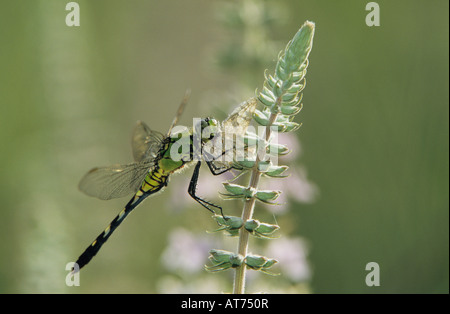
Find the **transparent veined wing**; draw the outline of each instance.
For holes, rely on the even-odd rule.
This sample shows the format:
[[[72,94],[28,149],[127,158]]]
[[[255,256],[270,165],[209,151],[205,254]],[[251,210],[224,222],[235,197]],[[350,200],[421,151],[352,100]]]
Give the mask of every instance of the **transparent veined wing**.
[[[243,137],[246,133],[247,129],[250,124],[257,105],[257,98],[252,98],[240,104],[222,123],[220,134],[206,144],[204,148],[206,152],[212,151],[215,152],[207,157],[213,156],[213,160],[217,167],[223,168],[230,167],[230,164],[237,158],[244,158],[247,154],[248,156],[247,149],[244,144]]]
[[[246,133],[251,122],[257,105],[258,104],[257,99],[254,97],[243,103],[231,113],[227,119],[223,121],[222,125],[225,141],[225,149],[226,153],[230,153],[228,156],[227,161],[235,160],[251,159],[255,157],[254,147],[247,147],[244,143],[243,137]],[[229,144],[227,146],[227,142],[233,142],[233,145]]]
[[[186,90],[186,91],[182,101],[181,102],[179,106],[176,114],[168,131],[167,136],[170,136],[171,134],[172,129],[176,126],[188,102],[190,95],[191,92],[190,89]]]
[[[153,161],[148,161],[123,165],[114,165],[106,167],[98,167],[91,170],[82,178],[79,184],[79,189],[86,194],[103,200],[107,200],[115,198],[119,198],[135,192],[138,190],[148,172],[154,167],[154,162]]]
[[[240,135],[244,135],[253,117],[253,115],[257,105],[257,101],[255,97],[254,97],[244,102],[231,113],[228,118],[224,120],[222,124],[222,128],[225,133],[234,133]]]
[[[154,159],[161,147],[161,143],[165,136],[161,133],[150,129],[144,122],[138,121],[136,126],[133,132],[132,139],[132,149],[135,162],[140,162],[146,160]]]

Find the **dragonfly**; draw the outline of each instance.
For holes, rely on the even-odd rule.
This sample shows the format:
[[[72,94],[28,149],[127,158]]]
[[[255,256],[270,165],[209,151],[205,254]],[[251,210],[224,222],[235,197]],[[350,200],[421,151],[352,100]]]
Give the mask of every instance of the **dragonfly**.
[[[88,264],[128,215],[146,198],[164,189],[168,184],[170,175],[180,172],[186,166],[196,163],[188,188],[188,194],[201,205],[213,213],[219,209],[223,217],[222,208],[198,196],[196,192],[201,163],[205,161],[213,175],[219,175],[232,169],[234,163],[221,161],[209,153],[204,153],[201,149],[219,139],[223,140],[227,135],[224,130],[231,130],[242,137],[250,123],[257,104],[256,98],[252,98],[244,102],[231,113],[221,124],[215,119],[210,117],[202,119],[191,128],[184,127],[180,132],[173,132],[183,111],[189,97],[187,92],[179,107],[175,117],[166,135],[151,129],[143,122],[138,121],[134,129],[132,137],[132,150],[135,162],[128,164],[124,164],[93,168],[80,180],[79,189],[86,194],[104,200],[119,198],[133,193],[132,197],[122,210],[86,249],[78,258],[72,271],[75,273]],[[177,154],[180,149],[175,149],[177,142],[183,135],[188,139],[188,153],[181,157]],[[199,141],[199,145],[195,145],[194,133],[200,134],[209,127],[209,136],[202,137]],[[200,158],[195,159],[195,154],[199,154],[200,147]]]

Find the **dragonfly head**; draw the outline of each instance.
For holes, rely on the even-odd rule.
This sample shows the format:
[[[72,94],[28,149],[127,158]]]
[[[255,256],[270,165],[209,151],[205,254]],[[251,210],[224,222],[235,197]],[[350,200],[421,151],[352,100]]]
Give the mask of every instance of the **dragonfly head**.
[[[202,141],[206,141],[210,140],[216,136],[220,131],[220,125],[218,121],[216,119],[207,117],[209,118],[202,119],[201,122],[202,137]]]

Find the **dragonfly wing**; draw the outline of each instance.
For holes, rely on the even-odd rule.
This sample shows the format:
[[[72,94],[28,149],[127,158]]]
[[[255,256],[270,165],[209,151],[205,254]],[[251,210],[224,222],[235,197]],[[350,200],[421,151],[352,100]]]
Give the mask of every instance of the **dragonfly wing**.
[[[241,136],[245,135],[245,133],[253,117],[253,115],[257,105],[257,101],[254,97],[244,102],[237,108],[231,113],[227,119],[223,121],[222,125],[223,131],[227,133],[230,132]]]
[[[257,101],[256,98],[252,98],[244,102],[229,115],[229,117],[222,122],[222,127],[221,140],[224,144],[223,149],[224,158],[218,158],[215,162],[218,166],[221,164],[220,159],[225,159],[225,163],[221,166],[229,166],[231,162],[237,158],[243,158],[249,153],[244,151],[244,145],[242,137],[246,134],[247,129],[250,124],[257,105]]]
[[[107,167],[100,167],[90,170],[82,179],[79,184],[79,189],[86,194],[104,200],[122,197],[137,191],[148,173],[154,165],[154,161],[148,161],[146,162],[135,163],[124,165],[114,165]]]
[[[138,121],[133,133],[132,140],[132,149],[134,158],[136,162],[140,162],[144,160],[150,159],[154,159],[161,147],[161,145],[164,135],[159,132],[151,130],[144,122]]]
[[[189,99],[191,91],[188,89],[186,91],[182,101],[180,104],[176,114],[171,125],[167,134],[169,137],[174,126],[176,126],[180,118]]]

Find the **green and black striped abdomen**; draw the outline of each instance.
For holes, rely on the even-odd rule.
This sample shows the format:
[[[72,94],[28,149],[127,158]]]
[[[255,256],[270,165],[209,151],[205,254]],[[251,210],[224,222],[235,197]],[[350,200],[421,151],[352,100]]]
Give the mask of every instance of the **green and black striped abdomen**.
[[[89,263],[91,259],[95,256],[103,245],[131,211],[139,205],[144,199],[160,190],[167,185],[168,177],[161,168],[157,167],[147,174],[146,178],[137,192],[124,208],[113,220],[108,226],[91,244],[83,253],[76,262],[78,265],[79,269]]]
[[[125,207],[113,220],[109,225],[91,244],[80,256],[76,262],[80,270],[84,266],[89,263],[91,259],[95,256],[102,246],[108,239],[114,231],[121,223],[132,210],[141,202],[145,199],[147,195],[140,197],[134,196]]]
[[[164,171],[161,167],[157,166],[157,167],[147,174],[139,190],[137,191],[136,196],[140,197],[142,195],[146,194],[150,195],[155,193],[162,189],[163,187],[167,186],[168,178],[169,174]]]

